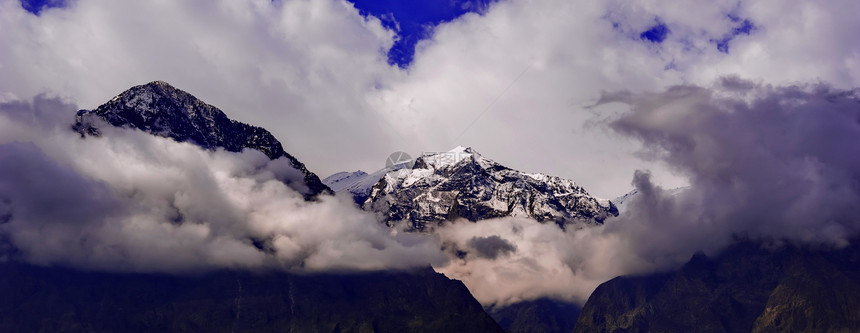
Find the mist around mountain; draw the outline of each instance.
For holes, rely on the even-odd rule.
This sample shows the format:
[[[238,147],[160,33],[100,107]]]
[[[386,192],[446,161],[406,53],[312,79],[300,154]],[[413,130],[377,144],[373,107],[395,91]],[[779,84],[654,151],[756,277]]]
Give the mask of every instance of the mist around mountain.
[[[468,148],[456,148],[453,160],[435,155],[421,156],[412,168],[382,174],[360,209],[354,196],[309,191],[306,174],[285,154],[273,154],[281,144],[265,139],[265,131],[233,143],[214,123],[248,129],[229,120],[217,122],[219,111],[178,91],[157,98],[149,88],[114,100],[126,100],[138,114],[122,116],[116,127],[107,119],[124,112],[79,112],[61,100],[38,96],[32,102],[0,103],[0,261],[15,272],[48,275],[102,274],[131,289],[141,275],[178,282],[190,276],[209,276],[215,284],[222,272],[275,272],[286,277],[270,284],[274,290],[285,279],[339,274],[344,277],[318,291],[308,284],[309,306],[330,307],[352,290],[377,290],[359,298],[372,303],[388,296],[384,279],[361,280],[371,272],[389,274],[394,280],[416,268],[432,266],[435,271],[462,282],[470,293],[451,296],[450,307],[468,309],[480,327],[489,313],[508,331],[565,331],[576,318],[576,330],[686,330],[694,327],[716,331],[777,330],[823,331],[855,328],[856,250],[859,152],[851,142],[860,140],[857,93],[823,86],[781,87],[763,86],[727,78],[710,88],[683,86],[652,94],[606,94],[598,104],[625,103],[632,109],[608,125],[617,132],[639,139],[652,154],[690,178],[684,191],[663,190],[646,170],[633,175],[635,194],[623,198],[622,210],[612,213],[613,204],[592,197],[570,180],[510,170]],[[92,311],[74,305],[59,311],[62,320],[12,322],[13,327],[67,327],[92,322]],[[385,317],[358,298],[335,321],[351,328],[367,326],[358,316]],[[385,303],[401,309],[415,299],[411,296],[436,278],[408,279]],[[445,294],[430,293],[423,305],[396,316],[393,328],[447,303]],[[166,296],[143,303],[142,314],[186,302]],[[346,191],[367,176],[357,172],[326,179]],[[32,304],[55,304],[64,292],[33,294]],[[75,293],[73,299],[113,299],[98,293]],[[146,322],[159,327],[179,323],[163,316]],[[5,305],[14,313],[32,309],[17,302]],[[183,131],[170,132],[165,119],[173,119]],[[94,288],[79,280],[67,288]],[[194,312],[183,325],[198,325]],[[272,315],[272,323],[284,322],[283,315]],[[207,304],[222,304],[225,299],[206,299]],[[148,98],[167,106],[154,109]],[[448,289],[458,284],[439,280]],[[333,299],[316,296],[333,292]]]
[[[0,218],[0,310],[0,331],[243,331],[434,332],[461,329],[480,332],[501,332],[462,283],[432,271],[429,265],[445,260],[436,241],[411,235],[394,235],[371,215],[332,195],[326,187],[313,186],[316,176],[286,152],[267,131],[230,120],[222,112],[165,83],[155,82],[130,89],[94,111],[78,111],[73,131],[69,128],[75,107],[54,99],[37,98],[31,103],[2,104],[3,135],[30,143],[4,143],[0,148]]]

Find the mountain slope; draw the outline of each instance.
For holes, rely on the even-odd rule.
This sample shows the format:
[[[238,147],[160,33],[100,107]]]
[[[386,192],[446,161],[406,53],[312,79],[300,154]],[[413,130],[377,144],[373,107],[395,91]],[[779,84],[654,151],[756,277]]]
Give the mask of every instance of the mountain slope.
[[[502,332],[501,328],[488,316],[462,283],[434,272],[429,268],[412,271],[339,274],[293,274],[282,272],[255,272],[221,271],[189,276],[92,272],[53,267],[43,267],[12,262],[0,263],[0,331],[5,332],[271,332],[275,331],[294,332]]]
[[[336,192],[346,192],[350,194],[356,203],[360,206],[366,201],[369,196],[374,185],[387,173],[391,171],[388,167],[369,174],[359,170],[355,172],[340,172],[325,178],[322,182]]]
[[[680,271],[637,277],[619,277],[602,284],[596,289],[584,306],[577,322],[575,332],[680,332],[685,331],[708,332],[851,332],[860,331],[860,248],[856,241],[845,249],[819,249],[786,245],[776,250],[766,250],[760,243],[742,242],[732,246],[713,259],[697,253]]]
[[[580,310],[579,306],[573,303],[546,298],[524,301],[500,307],[493,307],[486,309],[490,316],[508,333],[570,333],[574,327]]]
[[[628,205],[639,195],[639,189],[634,189],[627,193],[612,200],[613,204],[615,204],[620,213],[624,212],[628,209]],[[689,187],[679,187],[672,189],[662,189],[660,194],[666,197],[674,197],[684,195],[685,191],[689,190]]]
[[[82,110],[78,112],[73,129],[84,135],[100,135],[99,125],[102,120],[112,126],[138,129],[151,134],[171,138],[180,142],[190,142],[207,149],[214,149],[219,147],[232,152],[239,152],[246,148],[259,150],[272,160],[283,157],[289,160],[292,166],[303,174],[307,189],[297,188],[307,196],[311,197],[323,192],[332,192],[314,173],[308,171],[304,165],[284,150],[280,142],[268,130],[229,119],[221,110],[200,100],[193,96],[162,81],[155,81],[150,83],[133,87],[93,110]]]
[[[388,172],[374,185],[368,198],[363,204],[363,208],[381,213],[389,225],[402,220],[409,222],[408,229],[419,231],[428,230],[447,220],[462,218],[473,221],[506,216],[530,217],[542,222],[553,222],[565,227],[572,225],[576,227],[600,224],[608,217],[618,215],[618,211],[611,202],[590,196],[585,190],[569,180],[541,174],[528,174],[508,168],[482,156],[471,148],[458,147],[448,152],[424,155],[416,159],[413,168]]]

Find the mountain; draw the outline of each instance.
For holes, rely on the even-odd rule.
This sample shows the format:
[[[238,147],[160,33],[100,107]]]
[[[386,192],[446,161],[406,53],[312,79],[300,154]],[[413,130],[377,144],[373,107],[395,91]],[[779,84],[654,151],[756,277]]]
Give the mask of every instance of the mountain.
[[[82,134],[97,136],[101,135],[99,127],[102,122],[117,127],[138,129],[151,134],[174,139],[179,142],[190,142],[206,149],[222,148],[232,152],[239,152],[246,148],[259,150],[271,159],[285,158],[289,160],[292,166],[304,175],[304,186],[292,186],[310,198],[321,193],[331,193],[330,189],[321,182],[317,175],[307,170],[304,164],[286,152],[279,141],[268,130],[229,119],[221,110],[200,100],[188,93],[173,87],[162,81],[155,81],[150,83],[133,87],[93,110],[82,110],[78,112],[73,129]]]
[[[492,318],[508,333],[567,333],[572,332],[581,308],[576,304],[568,302],[546,298],[524,301],[504,306],[493,306],[485,309]]]
[[[323,179],[322,182],[328,186],[335,192],[340,192],[347,189],[358,181],[364,179],[368,174],[360,170],[354,172],[339,172],[332,175]]]
[[[601,224],[607,217],[619,215],[617,209],[610,201],[592,197],[581,187],[569,180],[537,173],[525,173],[505,167],[479,154],[471,148],[458,147],[448,152],[423,155],[417,158],[412,168],[405,168],[385,173],[372,189],[362,208],[380,213],[389,226],[400,220],[408,221],[408,230],[419,231],[429,230],[447,220],[462,218],[472,221],[508,216],[530,217],[542,222],[552,222],[564,227],[573,226],[577,227]]]
[[[860,331],[860,246],[856,240],[843,249],[784,244],[770,245],[749,241],[743,241],[731,246],[712,259],[701,253],[695,255],[679,271],[641,276],[618,277],[602,284],[595,290],[583,307],[574,332],[856,332]]]
[[[360,170],[353,172],[339,172],[323,179],[323,183],[331,188],[334,192],[346,192],[350,194],[357,205],[362,206],[369,196],[374,185],[376,185],[383,176],[390,172],[406,168],[411,168],[412,160],[401,161],[369,174]]]
[[[219,271],[186,276],[150,274],[93,272],[56,267],[43,267],[14,262],[2,262],[0,270],[0,331],[9,332],[324,332],[502,332],[501,328],[487,315],[461,282],[449,279],[429,268],[411,271],[326,274],[294,274],[276,271]]]
[[[611,200],[616,206],[620,213],[626,211],[629,205],[639,194],[639,189],[633,189],[633,190],[623,195]],[[685,186],[687,187],[680,187],[672,189],[662,189],[661,194],[665,197],[673,197],[682,195],[691,187]]]
[[[328,186],[334,191],[339,193],[344,191],[349,193],[353,198],[357,205],[361,206],[368,198],[373,187],[387,172],[392,171],[389,167],[369,174],[360,170],[353,172],[339,172],[323,179],[323,183]]]

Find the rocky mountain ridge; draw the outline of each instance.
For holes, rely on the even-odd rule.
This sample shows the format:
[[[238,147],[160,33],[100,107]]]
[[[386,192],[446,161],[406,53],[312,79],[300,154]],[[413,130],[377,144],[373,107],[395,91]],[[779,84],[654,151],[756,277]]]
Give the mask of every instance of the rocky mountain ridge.
[[[446,221],[462,218],[470,221],[474,221],[507,216],[532,218],[542,222],[556,223],[563,228],[602,224],[605,219],[618,215],[618,210],[611,201],[593,197],[571,180],[537,173],[526,173],[508,168],[483,156],[471,148],[458,147],[448,152],[421,155],[415,160],[412,168],[404,168],[386,172],[372,188],[362,207],[381,214],[384,221],[390,225],[403,221],[409,224],[407,230],[422,231],[429,230]]]
[[[271,159],[287,158],[292,166],[304,175],[304,186],[291,186],[304,194],[309,198],[322,193],[333,193],[330,189],[321,182],[318,176],[308,170],[303,163],[285,151],[281,143],[267,130],[230,119],[223,111],[202,101],[190,94],[174,87],[163,81],[156,81],[132,87],[93,110],[82,110],[77,113],[73,129],[84,135],[100,136],[102,131],[98,128],[106,122],[109,126],[136,129],[158,136],[170,138],[180,142],[190,142],[206,149],[222,148],[232,152],[239,152],[247,148],[259,150]]]

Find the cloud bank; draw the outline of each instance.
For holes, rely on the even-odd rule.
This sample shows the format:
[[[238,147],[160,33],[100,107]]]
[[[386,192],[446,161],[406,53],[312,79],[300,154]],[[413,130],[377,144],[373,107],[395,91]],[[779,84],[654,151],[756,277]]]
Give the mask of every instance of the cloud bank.
[[[3,256],[45,265],[56,264],[115,271],[180,272],[219,268],[278,268],[307,271],[338,270],[395,269],[444,262],[438,243],[429,238],[410,234],[393,234],[370,214],[357,209],[348,198],[324,196],[317,202],[305,202],[302,195],[282,182],[283,177],[290,174],[282,160],[271,161],[261,152],[249,150],[238,153],[202,150],[196,146],[131,130],[106,128],[104,137],[84,139],[70,129],[74,106],[39,95],[32,103],[18,102],[0,104],[0,210],[0,233],[6,242]]]
[[[855,0],[824,3],[804,1],[691,1],[680,4],[674,1],[593,1],[513,0],[494,3],[484,15],[469,14],[437,28],[431,38],[420,44],[408,76],[380,90],[374,105],[406,133],[432,146],[471,146],[503,164],[521,170],[535,170],[576,180],[593,194],[611,199],[630,190],[630,177],[635,169],[651,169],[654,180],[671,188],[686,185],[686,179],[674,175],[661,162],[636,159],[632,154],[640,149],[640,142],[593,124],[595,115],[586,108],[600,98],[602,91],[627,90],[636,93],[659,90],[682,84],[707,86],[724,75],[736,74],[758,82],[781,85],[822,80],[844,90],[860,85],[860,46],[851,35],[860,28],[856,15],[860,6]],[[642,38],[642,33],[660,24],[669,31],[660,44]],[[610,117],[624,108],[612,106],[597,114],[598,118]],[[755,26],[748,34],[734,32],[746,21]],[[720,50],[717,45],[729,36],[727,53]]]
[[[860,208],[855,204],[860,197],[860,120],[860,90],[841,90],[822,84],[779,86],[761,85],[727,76],[711,87],[678,86],[661,93],[638,95],[627,100],[633,111],[610,124],[615,130],[643,141],[648,149],[647,155],[662,160],[690,179],[691,187],[682,195],[678,206],[661,206],[661,202],[639,202],[636,211],[642,216],[684,221],[685,235],[710,234],[708,243],[718,242],[732,232],[743,236],[783,238],[802,241],[843,244],[860,231]],[[655,197],[647,175],[640,174],[633,180],[644,193],[643,198]]]
[[[840,247],[858,239],[860,228],[860,90],[843,90],[820,84],[768,86],[727,76],[709,87],[677,86],[662,92],[638,94],[607,94],[601,103],[621,102],[629,106],[629,112],[607,124],[614,130],[642,141],[646,150],[640,155],[662,161],[690,179],[690,187],[680,192],[668,192],[653,183],[649,171],[635,171],[632,184],[638,191],[621,215],[598,227],[564,231],[555,226],[524,219],[489,220],[476,223],[453,223],[440,231],[446,248],[461,251],[458,257],[438,269],[449,276],[463,280],[483,304],[503,304],[546,296],[583,303],[597,285],[618,275],[643,274],[674,268],[687,261],[698,250],[713,255],[736,239],[753,239],[777,246],[785,241]],[[494,239],[493,243],[515,245],[515,249],[491,256],[485,255],[487,248],[475,239]]]

